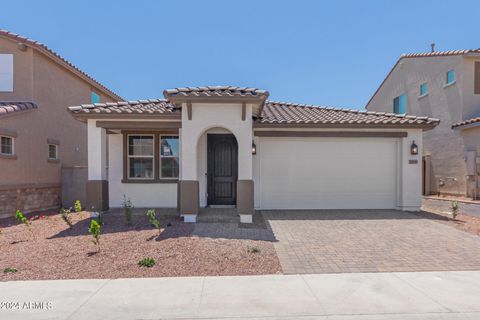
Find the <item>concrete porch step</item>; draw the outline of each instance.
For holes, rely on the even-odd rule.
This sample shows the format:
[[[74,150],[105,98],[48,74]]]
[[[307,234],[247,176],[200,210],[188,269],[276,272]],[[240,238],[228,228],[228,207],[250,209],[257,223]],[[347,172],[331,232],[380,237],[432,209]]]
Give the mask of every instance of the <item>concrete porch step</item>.
[[[240,223],[240,218],[237,212],[236,208],[201,208],[199,213],[197,217],[197,223]]]

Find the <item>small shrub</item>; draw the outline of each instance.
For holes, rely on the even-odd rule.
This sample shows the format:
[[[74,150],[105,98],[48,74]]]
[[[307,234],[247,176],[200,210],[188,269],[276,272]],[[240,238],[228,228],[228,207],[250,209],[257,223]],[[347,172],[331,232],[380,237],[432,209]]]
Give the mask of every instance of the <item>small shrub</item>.
[[[146,267],[149,268],[153,267],[156,263],[154,259],[149,257],[145,257],[147,258],[144,258],[139,261],[138,260],[138,265],[142,267]]]
[[[28,229],[32,235],[34,239],[36,239],[35,235],[32,230],[31,227],[31,222],[27,220],[27,219],[19,209],[18,211],[17,209],[15,217],[19,222],[24,224]]]
[[[450,207],[453,220],[456,220],[457,214],[458,216],[459,206],[458,201],[454,201],[456,200],[452,201],[451,202],[451,207]]]
[[[100,239],[101,227],[99,223],[94,219],[92,219],[88,230],[91,235],[92,233],[93,238],[92,242],[97,246],[99,252],[100,250]]]
[[[2,271],[5,273],[16,273],[18,270],[15,268],[6,268]]]
[[[159,220],[157,219],[155,211],[152,209],[150,210],[148,210],[146,214],[148,218],[151,225],[158,229],[159,237],[161,233],[161,224]]]
[[[247,250],[251,253],[260,253],[261,251],[261,249],[257,247],[252,247]]]
[[[71,220],[71,209],[69,209],[61,208],[59,212],[64,222],[71,228],[73,227],[73,224]]]
[[[125,220],[126,218],[127,225],[131,225],[132,215],[132,211],[133,205],[130,199],[126,197],[125,193],[123,196],[123,201],[122,205],[124,210]]]
[[[77,213],[82,211],[82,206],[80,200],[76,200],[74,204],[74,209],[76,213],[77,211]]]

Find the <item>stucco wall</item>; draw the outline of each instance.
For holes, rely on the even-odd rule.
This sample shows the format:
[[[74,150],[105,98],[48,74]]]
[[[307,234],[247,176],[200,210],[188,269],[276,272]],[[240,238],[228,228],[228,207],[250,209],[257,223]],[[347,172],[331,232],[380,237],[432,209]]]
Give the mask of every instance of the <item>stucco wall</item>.
[[[480,142],[475,146],[470,143],[467,147],[462,131],[452,130],[450,125],[470,117],[480,110],[480,96],[473,96],[473,64],[471,60],[465,59],[461,56],[445,56],[413,59],[402,59],[367,106],[367,110],[393,112],[393,98],[405,92],[407,96],[407,113],[416,115],[433,117],[441,120],[440,124],[434,129],[424,133],[424,155],[431,155],[431,163],[430,182],[433,194],[439,191],[449,194],[458,194],[462,195],[466,193],[466,185],[464,152],[476,149]],[[451,69],[455,69],[456,81],[453,85],[446,86],[446,72]],[[419,98],[419,90],[420,84],[426,82],[428,87],[428,95]],[[443,180],[447,182],[444,187],[438,188],[439,180]]]

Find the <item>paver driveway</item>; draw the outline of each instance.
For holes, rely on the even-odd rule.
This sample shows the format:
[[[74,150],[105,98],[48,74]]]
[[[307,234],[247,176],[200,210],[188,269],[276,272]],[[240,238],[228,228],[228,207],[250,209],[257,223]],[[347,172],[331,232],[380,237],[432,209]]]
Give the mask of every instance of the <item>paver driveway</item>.
[[[276,238],[275,247],[284,273],[322,273],[367,272],[420,271],[466,270],[480,270],[480,237],[456,229],[410,213],[392,210],[319,210],[315,211],[262,211],[263,215]]]

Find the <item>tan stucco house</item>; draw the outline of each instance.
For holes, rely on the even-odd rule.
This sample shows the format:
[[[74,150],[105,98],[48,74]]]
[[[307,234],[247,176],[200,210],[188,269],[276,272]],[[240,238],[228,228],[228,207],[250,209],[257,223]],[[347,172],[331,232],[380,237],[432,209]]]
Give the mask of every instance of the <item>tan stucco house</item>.
[[[57,207],[62,203],[70,206],[75,199],[85,200],[84,184],[87,178],[87,149],[86,124],[73,120],[64,107],[73,104],[122,100],[120,97],[41,43],[0,29],[0,138],[1,142],[0,155],[0,217],[14,215],[16,208],[27,212]]]
[[[194,87],[165,90],[163,99],[91,104],[69,107],[71,115],[88,126],[88,163],[87,204],[99,210],[121,206],[124,195],[132,201],[135,207],[177,207],[186,221],[195,222],[200,207],[221,206],[235,207],[242,222],[251,222],[254,210],[281,209],[384,209],[419,210],[421,203],[421,173],[422,133],[438,125],[438,120],[429,118],[267,101],[270,92],[264,90],[225,86]]]
[[[423,193],[427,195],[433,194],[463,196],[478,199],[480,195],[479,183],[480,159],[480,49],[439,52],[435,51],[426,53],[404,54],[398,60],[367,104],[366,109],[370,111],[391,112],[401,114],[405,113],[436,118],[440,119],[440,124],[433,130],[424,132],[423,157]]]

